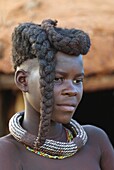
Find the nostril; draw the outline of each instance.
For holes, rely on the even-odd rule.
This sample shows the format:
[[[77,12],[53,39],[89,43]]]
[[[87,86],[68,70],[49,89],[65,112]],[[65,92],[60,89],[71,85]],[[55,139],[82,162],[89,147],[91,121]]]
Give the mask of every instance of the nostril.
[[[69,91],[71,90],[67,91],[67,90],[63,92],[62,91],[62,95],[72,96],[76,96],[77,94],[77,92],[75,91]]]
[[[71,92],[70,91],[69,96],[76,96],[78,94],[75,92]]]

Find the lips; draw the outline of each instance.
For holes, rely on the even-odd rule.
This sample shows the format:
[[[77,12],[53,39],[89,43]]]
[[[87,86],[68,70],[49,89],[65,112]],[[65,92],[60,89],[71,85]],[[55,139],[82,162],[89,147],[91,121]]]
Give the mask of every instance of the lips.
[[[65,103],[61,104],[56,104],[59,106],[70,106],[75,107],[76,105],[77,104],[69,103]]]
[[[57,105],[59,108],[60,109],[64,111],[74,111],[76,106],[76,105],[72,103],[68,104],[70,103],[66,103],[62,104],[57,104]]]

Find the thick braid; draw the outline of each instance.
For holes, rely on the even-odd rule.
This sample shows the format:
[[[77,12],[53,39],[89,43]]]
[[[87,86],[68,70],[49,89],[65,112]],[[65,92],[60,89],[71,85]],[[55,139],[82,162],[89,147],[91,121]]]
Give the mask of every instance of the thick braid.
[[[80,54],[85,55],[89,50],[91,44],[90,43],[90,39],[88,35],[84,31],[76,29],[68,29],[56,28],[57,21],[53,21],[49,19],[50,20],[44,20],[42,23],[44,30],[45,28],[48,34],[48,37],[50,41],[54,48],[55,48],[59,51],[66,53],[70,55],[74,55],[78,56]]]
[[[35,147],[42,145],[44,143],[49,130],[50,121],[51,119],[51,115],[53,111],[53,104],[54,100],[53,95],[53,87],[55,76],[55,57],[56,50],[52,48],[51,49],[50,43],[47,38],[47,35],[43,29],[42,28],[40,34],[37,35],[33,44],[32,43],[32,48],[34,53],[38,58],[39,62],[40,84],[41,97],[40,112],[40,120],[38,138],[36,139],[38,139],[35,144],[36,145]],[[31,36],[32,42],[34,37]],[[36,27],[36,31],[33,31],[37,33],[37,29]]]
[[[21,24],[17,27],[15,29],[13,33],[12,34],[12,58],[15,70],[17,67],[18,66],[19,66],[25,61],[28,59],[36,58],[36,56],[30,53],[29,52],[31,47],[29,42],[27,38],[25,37],[24,36],[24,32],[26,32],[30,26],[30,24],[28,23],[24,23],[26,24]]]
[[[40,56],[39,61],[40,78],[41,102],[40,109],[41,107],[40,114],[41,114],[40,121],[38,137],[38,141],[35,143],[38,145],[42,145],[44,143],[49,130],[50,121],[51,119],[51,115],[53,111],[53,105],[54,101],[53,94],[53,88],[55,76],[55,55],[56,51],[50,47],[50,44],[48,40],[47,42],[47,37],[45,33],[46,38],[43,41],[43,35],[45,32],[43,31],[41,36],[42,42],[41,48],[39,52]],[[38,40],[36,43],[37,45],[37,42],[39,43],[39,40],[37,39]]]

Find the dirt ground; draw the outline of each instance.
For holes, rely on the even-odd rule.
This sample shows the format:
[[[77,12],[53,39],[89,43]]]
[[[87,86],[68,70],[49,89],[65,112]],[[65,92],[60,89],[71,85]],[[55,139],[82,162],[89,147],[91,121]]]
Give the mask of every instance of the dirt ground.
[[[88,32],[91,38],[92,46],[90,51],[84,59],[84,63],[85,71],[86,76],[90,76],[100,74],[109,74],[114,72],[114,0],[55,0],[57,1],[51,0],[5,0],[0,0],[0,71],[5,73],[9,73],[13,71],[12,69],[10,57],[11,55],[11,34],[14,28],[18,23],[23,22],[33,22],[40,23],[43,19],[47,19],[49,18],[58,20],[58,25],[66,27],[74,27],[83,29]],[[7,65],[7,70],[6,68]]]

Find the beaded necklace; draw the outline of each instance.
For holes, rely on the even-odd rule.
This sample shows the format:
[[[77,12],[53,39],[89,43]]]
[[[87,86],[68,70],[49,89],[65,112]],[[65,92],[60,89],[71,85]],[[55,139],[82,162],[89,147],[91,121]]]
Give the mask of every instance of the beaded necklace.
[[[9,124],[9,130],[12,136],[18,141],[24,144],[28,150],[38,154],[39,155],[44,156],[49,158],[58,159],[63,159],[69,157],[73,155],[85,145],[87,141],[87,135],[85,131],[81,125],[76,121],[72,119],[71,120],[69,124],[63,126],[69,130],[66,130],[68,134],[67,137],[68,141],[69,140],[71,141],[63,142],[56,141],[54,140],[46,139],[45,143],[41,146],[40,147],[37,145],[38,137],[34,135],[29,133],[24,129],[22,128],[21,124],[23,120],[24,116],[24,112],[20,112],[18,113],[17,113],[10,119]]]
[[[29,147],[30,146],[25,146],[27,150],[32,152],[36,154],[47,158],[54,159],[63,159],[69,156],[55,156],[57,155],[54,156],[53,154],[53,156],[49,154],[39,151],[36,150]],[[67,142],[71,142],[73,140],[73,136],[71,132],[70,133],[70,129],[69,131],[66,127],[65,129],[67,140]],[[68,155],[70,156],[72,155]]]

